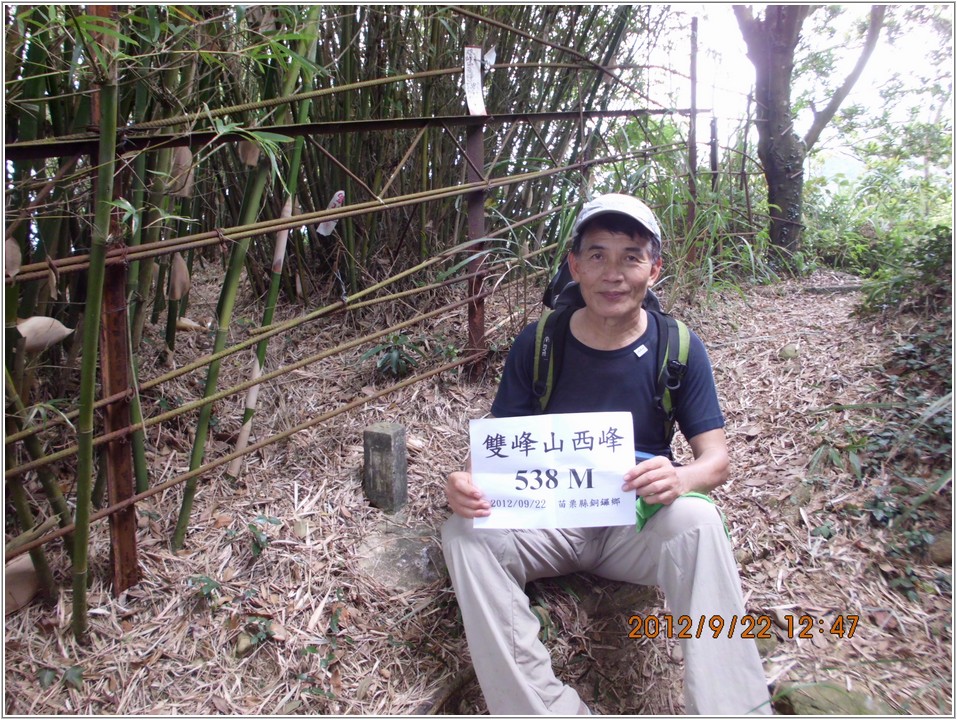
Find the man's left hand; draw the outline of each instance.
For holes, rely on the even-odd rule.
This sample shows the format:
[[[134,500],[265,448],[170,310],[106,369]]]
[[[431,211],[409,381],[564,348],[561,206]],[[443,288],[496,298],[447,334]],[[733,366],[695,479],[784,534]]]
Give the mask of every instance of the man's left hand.
[[[624,478],[623,491],[635,490],[647,503],[669,505],[678,497],[689,491],[682,482],[676,468],[669,459],[663,456],[657,456],[641,462],[626,472]]]

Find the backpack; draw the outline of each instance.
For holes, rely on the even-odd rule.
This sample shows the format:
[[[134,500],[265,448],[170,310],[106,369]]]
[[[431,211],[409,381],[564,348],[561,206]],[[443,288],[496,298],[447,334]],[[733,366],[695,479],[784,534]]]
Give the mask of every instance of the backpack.
[[[546,288],[543,299],[546,308],[536,326],[535,349],[535,361],[533,371],[533,390],[539,402],[539,412],[545,412],[560,371],[571,315],[584,304],[578,284],[572,280],[566,258]],[[687,368],[687,362],[690,345],[690,332],[683,322],[663,312],[657,297],[650,288],[642,304],[643,309],[655,316],[658,328],[657,365],[659,369],[654,399],[657,410],[663,418],[666,442],[670,446],[674,433],[675,402],[672,393],[679,389]]]

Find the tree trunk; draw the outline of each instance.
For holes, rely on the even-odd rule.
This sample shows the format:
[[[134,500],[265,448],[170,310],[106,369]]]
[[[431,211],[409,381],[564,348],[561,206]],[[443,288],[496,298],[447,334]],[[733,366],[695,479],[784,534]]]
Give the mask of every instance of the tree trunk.
[[[769,209],[771,218],[769,232],[772,245],[788,258],[800,249],[802,222],[803,164],[806,156],[853,87],[874,50],[885,15],[885,6],[873,6],[864,46],[855,67],[836,91],[822,111],[815,111],[813,124],[803,141],[794,133],[790,95],[795,52],[803,23],[813,8],[806,5],[768,5],[763,21],[754,17],[750,6],[734,5],[733,9],[748,49],[747,54],[756,70],[755,96],[758,137],[758,154],[767,180]]]
[[[772,245],[790,255],[800,248],[803,180],[803,165],[807,150],[793,129],[790,92],[795,50],[803,23],[811,8],[803,5],[768,6],[763,22],[754,18],[749,7],[735,5],[734,10],[748,49],[747,53],[756,70],[755,98],[756,104],[756,127],[758,131],[758,155],[764,169],[767,182],[770,216],[770,237]]]

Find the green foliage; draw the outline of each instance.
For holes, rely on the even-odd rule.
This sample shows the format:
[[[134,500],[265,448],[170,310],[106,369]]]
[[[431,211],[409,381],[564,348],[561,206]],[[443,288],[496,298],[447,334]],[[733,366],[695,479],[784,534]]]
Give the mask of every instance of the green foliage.
[[[251,616],[247,618],[245,630],[249,637],[252,645],[259,645],[271,638],[274,634],[270,626],[270,619],[259,616]]]
[[[198,593],[207,601],[212,601],[216,599],[221,589],[221,584],[216,580],[205,575],[195,575],[190,578],[188,582],[189,586],[197,589]]]
[[[908,565],[902,574],[890,580],[889,585],[903,593],[913,602],[918,602],[919,598],[918,589],[922,589],[922,582],[915,572],[912,566]]]
[[[362,354],[360,360],[365,361],[377,355],[376,370],[384,376],[399,379],[409,375],[412,370],[418,366],[418,361],[412,355],[423,356],[421,349],[412,339],[402,333],[390,333],[384,342],[379,344]]]
[[[901,252],[897,264],[886,264],[875,272],[864,286],[864,298],[859,311],[866,313],[885,310],[892,308],[896,311],[915,311],[928,315],[938,312],[948,312],[952,306],[952,227],[936,226],[917,238]]]
[[[864,418],[847,417],[839,428],[830,428],[825,420],[815,429],[823,436],[809,463],[809,475],[821,480],[829,471],[852,475],[865,494],[861,510],[873,525],[885,527],[885,550],[890,556],[923,558],[936,533],[951,527],[952,503],[953,412],[952,373],[952,330],[948,321],[932,315],[919,320],[927,325],[901,337],[888,351],[881,376],[882,393],[889,401],[852,406],[834,406],[843,411],[876,411]],[[914,600],[922,591],[936,592],[910,570],[892,570],[889,584]]]
[[[57,676],[57,672],[50,668],[42,668],[37,674],[37,678],[42,688],[45,689],[49,688],[56,680]]]
[[[248,524],[247,527],[252,538],[251,543],[251,550],[254,557],[260,556],[265,549],[269,546],[271,539],[260,526],[261,524],[280,525],[281,521],[277,518],[264,516],[258,516],[253,522]]]
[[[864,481],[864,469],[861,455],[867,444],[867,440],[856,428],[846,425],[842,429],[842,434],[826,433],[811,457],[809,465],[809,472],[812,476],[821,475],[827,466],[852,473],[858,482]]]
[[[63,676],[63,683],[77,690],[81,690],[83,686],[84,676],[82,668],[76,664],[65,670]]]

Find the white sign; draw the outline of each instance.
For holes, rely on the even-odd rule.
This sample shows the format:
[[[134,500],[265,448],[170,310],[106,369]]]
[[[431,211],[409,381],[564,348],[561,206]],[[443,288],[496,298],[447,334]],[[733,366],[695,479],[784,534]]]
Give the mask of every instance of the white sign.
[[[483,116],[487,114],[484,102],[482,82],[482,47],[468,46],[465,48],[464,65],[464,77],[467,105],[470,115],[476,115]]]
[[[626,412],[556,414],[470,420],[470,445],[473,482],[492,505],[489,517],[474,519],[474,528],[564,528],[627,525],[635,523],[635,491],[622,492],[623,474],[635,464],[632,416]]]

